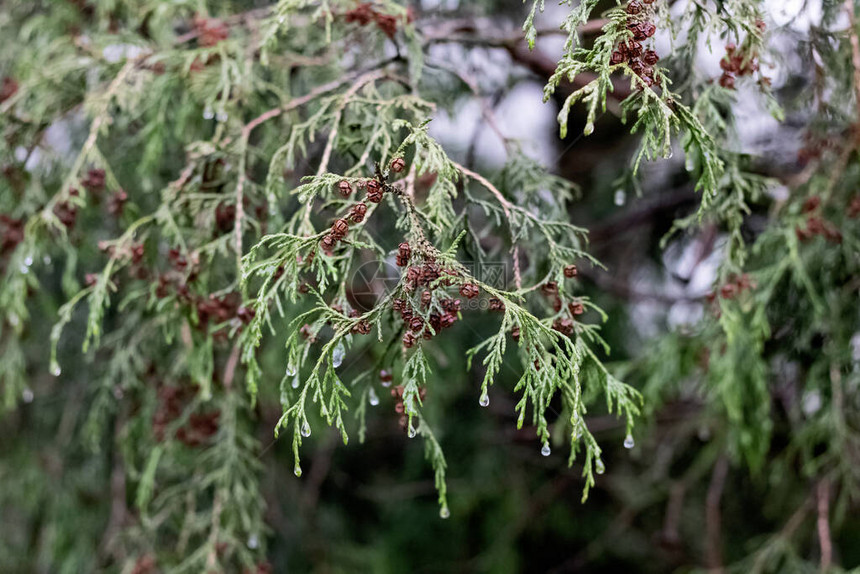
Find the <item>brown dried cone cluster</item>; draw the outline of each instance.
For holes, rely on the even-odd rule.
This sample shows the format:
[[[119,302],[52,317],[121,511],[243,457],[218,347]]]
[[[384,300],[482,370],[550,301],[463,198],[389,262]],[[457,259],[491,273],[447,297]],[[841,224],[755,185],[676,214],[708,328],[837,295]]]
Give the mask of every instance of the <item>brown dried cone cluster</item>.
[[[842,233],[834,224],[824,218],[821,214],[820,205],[822,200],[817,196],[811,196],[804,204],[803,211],[807,216],[805,227],[797,226],[794,231],[800,241],[805,242],[810,240],[819,235],[824,237],[827,241],[836,244],[841,244],[843,239]],[[849,217],[856,217],[857,213],[851,215],[851,209],[849,205]]]
[[[719,80],[720,86],[729,89],[735,89],[735,77],[748,76],[759,70],[756,54],[745,54],[738,50],[736,44],[730,43],[726,45],[726,55],[720,60],[720,66],[723,72]],[[764,31],[764,23],[760,22],[760,29]],[[769,83],[769,79],[761,78],[764,82]]]
[[[128,194],[123,190],[119,190],[111,195],[108,199],[107,204],[108,213],[115,217],[121,217],[128,199]]]
[[[348,216],[337,220],[333,223],[330,233],[321,240],[320,247],[325,254],[331,255],[338,242],[345,238],[349,230],[350,221],[354,223],[361,223],[365,218],[367,211],[367,204],[363,202],[358,202],[351,207]],[[366,191],[366,200],[373,203],[381,203],[386,187],[384,181],[377,178],[372,178],[358,183],[359,187],[364,187]],[[353,188],[349,181],[342,180],[337,183],[337,188],[342,197],[347,198],[352,194]],[[392,171],[399,172],[405,168],[405,161],[401,158],[395,158],[390,165]]]
[[[385,369],[381,369],[379,373],[379,377],[381,384],[385,387],[389,387],[393,380],[393,376],[391,372]]]
[[[369,334],[371,330],[371,324],[366,320],[361,318],[351,329],[351,333],[356,334]],[[347,315],[351,318],[359,318],[361,314],[357,309],[350,309]],[[340,314],[344,315],[344,310],[342,306],[337,304],[335,304],[330,307]]]
[[[53,208],[53,213],[66,228],[70,230],[74,227],[77,217],[79,207],[71,201],[63,201],[57,203]],[[76,189],[72,187],[69,191],[69,197],[78,197],[81,193]]]
[[[89,169],[84,178],[81,179],[81,185],[88,191],[93,192],[97,192],[104,189],[106,176],[104,169]]]
[[[301,327],[300,332],[301,336],[307,340],[311,343],[316,342],[317,338],[310,325],[309,324],[305,324]]]
[[[0,214],[0,256],[4,256],[12,252],[24,239],[24,219],[16,219],[4,214]]]
[[[574,321],[576,317],[584,313],[585,309],[581,302],[569,302],[566,309],[571,317],[557,317],[553,323],[553,329],[560,332],[565,335],[570,336],[574,331],[575,325]]]
[[[4,77],[0,83],[0,103],[2,103],[16,94],[19,88],[17,81],[10,77]]]
[[[398,20],[395,16],[377,11],[372,2],[364,2],[344,14],[347,23],[356,23],[361,26],[366,26],[372,22],[387,36],[393,39],[398,27]],[[413,18],[411,8],[407,12],[407,22],[411,23]]]
[[[570,317],[559,317],[554,320],[552,328],[567,336],[573,334],[575,327],[575,318],[585,312],[584,306],[581,302],[573,300],[567,303],[567,311]],[[557,282],[550,281],[541,286],[541,291],[544,296],[551,300],[553,310],[557,313],[561,311],[564,306]],[[575,278],[578,274],[578,270],[575,265],[571,264],[564,267],[563,273],[566,278]],[[511,333],[514,340],[519,340],[519,329],[518,327]]]
[[[741,275],[733,275],[729,277],[728,281],[710,293],[706,295],[705,299],[710,304],[712,314],[719,319],[721,312],[716,299],[721,298],[727,300],[733,299],[748,290],[755,289],[756,285],[746,273]]]
[[[219,19],[209,18],[199,15],[195,15],[193,22],[194,28],[197,35],[198,44],[203,47],[214,47],[229,37],[229,29],[225,22]]]
[[[152,428],[157,441],[162,442],[167,438],[166,434],[167,428],[170,424],[181,416],[196,394],[196,390],[190,387],[162,386],[157,390],[158,404],[152,420]],[[176,438],[187,446],[196,447],[203,445],[218,431],[218,421],[221,415],[217,410],[207,413],[192,413],[188,418],[187,422],[176,431]]]
[[[430,313],[426,325],[424,319],[416,313],[408,300],[401,298],[395,298],[392,307],[394,311],[399,312],[406,328],[402,341],[404,347],[411,348],[417,341],[417,333],[422,333],[423,338],[429,340],[443,329],[451,327],[459,318],[458,314],[461,308],[461,300],[446,298],[439,300],[438,310]],[[432,291],[426,290],[421,293],[421,306],[427,308],[432,305]]]
[[[654,71],[653,67],[659,60],[657,53],[651,49],[644,49],[641,43],[654,35],[657,27],[649,20],[651,9],[645,6],[651,4],[656,0],[634,0],[628,3],[626,10],[629,17],[627,28],[632,33],[632,38],[624,42],[620,42],[611,56],[611,64],[616,65],[626,62],[633,72],[639,76],[646,85],[650,87],[654,84]]]
[[[405,267],[408,265],[409,259],[411,255],[411,250],[410,245],[406,242],[401,242],[398,248],[398,252],[396,258],[396,262],[397,266],[401,267]]]
[[[849,204],[847,213],[848,217],[854,219],[860,217],[860,195],[856,195],[858,196],[853,197]]]
[[[399,422],[400,426],[404,429],[406,429],[408,422],[408,418],[403,399],[404,387],[401,385],[391,387],[391,394],[395,400],[394,402],[395,412],[400,415]],[[418,406],[418,399],[423,403],[426,396],[426,387],[420,387],[418,391],[418,397],[414,399],[416,411]]]
[[[257,314],[253,308],[241,305],[241,297],[238,292],[231,292],[221,295],[210,294],[199,295],[192,292],[189,283],[196,281],[198,273],[196,257],[194,262],[189,262],[178,248],[171,248],[168,252],[168,258],[171,268],[167,271],[158,274],[154,291],[155,298],[162,299],[168,297],[172,291],[176,295],[178,302],[196,311],[198,330],[205,331],[210,324],[220,324],[235,318],[243,325],[250,323]],[[144,255],[143,244],[132,247],[132,263],[140,263]],[[227,335],[227,328],[213,334],[222,341]]]

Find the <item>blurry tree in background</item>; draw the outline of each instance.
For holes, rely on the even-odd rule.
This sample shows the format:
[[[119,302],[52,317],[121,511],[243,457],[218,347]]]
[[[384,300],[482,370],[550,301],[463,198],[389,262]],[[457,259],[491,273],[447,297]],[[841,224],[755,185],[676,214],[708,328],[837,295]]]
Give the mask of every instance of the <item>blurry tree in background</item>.
[[[0,391],[0,570],[7,572],[829,572],[860,571],[860,132],[860,46],[854,1],[821,0],[789,6],[775,0],[497,2],[311,0],[225,1],[6,0],[0,7]]]

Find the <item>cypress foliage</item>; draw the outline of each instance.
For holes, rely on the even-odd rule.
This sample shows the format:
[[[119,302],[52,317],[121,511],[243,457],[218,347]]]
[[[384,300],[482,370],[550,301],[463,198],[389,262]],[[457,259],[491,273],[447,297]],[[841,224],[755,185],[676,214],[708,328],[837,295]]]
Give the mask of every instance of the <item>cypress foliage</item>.
[[[840,571],[860,563],[838,536],[857,532],[858,460],[860,177],[857,160],[860,51],[853,3],[822,2],[820,19],[790,54],[778,50],[799,28],[773,25],[765,2],[561,1],[565,14],[557,30],[541,30],[543,0],[514,9],[485,1],[455,13],[387,0],[281,0],[277,2],[11,2],[0,6],[0,354],[4,439],[0,441],[0,512],[17,519],[0,527],[0,568],[7,571],[258,572],[286,569],[282,509],[268,482],[308,481],[313,513],[327,465],[306,458],[359,456],[372,467],[378,438],[419,437],[423,455],[441,519],[469,513],[471,488],[448,482],[448,472],[465,478],[463,445],[476,440],[481,453],[500,450],[473,419],[498,400],[516,431],[526,431],[532,454],[566,453],[553,477],[573,477],[583,504],[570,513],[618,511],[588,497],[596,487],[618,497],[630,517],[704,493],[704,536],[691,536],[690,559],[661,558],[639,570],[684,566],[743,572]],[[696,203],[660,230],[660,249],[700,240],[714,253],[711,292],[694,297],[702,319],[662,333],[635,350],[618,330],[633,307],[596,288],[614,271],[589,245],[589,204],[598,191],[654,188],[662,165]],[[589,146],[618,118],[630,148],[617,154],[608,185],[596,161],[579,186],[555,173],[552,157],[538,162],[510,137],[489,96],[493,73],[439,57],[444,44],[471,58],[494,50],[512,61],[507,84],[525,69],[545,74],[544,101],[558,103],[559,138]],[[499,139],[506,160],[500,170],[486,169],[431,130],[433,119],[466,99],[479,107],[484,129]],[[777,166],[742,138],[742,113],[753,99],[759,113],[802,126],[802,158]],[[765,492],[761,518],[726,552],[720,511],[730,494],[727,479],[740,483],[737,500]],[[340,558],[352,547],[347,542],[318,568],[385,571],[413,570],[435,556]],[[490,545],[477,570],[573,568],[592,558],[509,561],[501,536]],[[651,466],[611,450],[635,448],[634,431],[657,461]],[[560,30],[565,39],[548,70],[541,39]],[[667,430],[663,420],[685,401],[694,406],[682,425]],[[301,514],[310,537],[338,521],[320,510],[322,528]],[[564,540],[574,529],[552,514],[545,525]],[[716,76],[700,63],[713,53],[722,54]],[[608,534],[586,534],[592,553]],[[801,70],[785,71],[791,56],[802,62]],[[273,469],[265,455],[270,448],[280,451]],[[614,482],[609,476],[609,459],[620,462]],[[403,477],[418,472],[404,459]],[[769,70],[781,73],[776,91]]]

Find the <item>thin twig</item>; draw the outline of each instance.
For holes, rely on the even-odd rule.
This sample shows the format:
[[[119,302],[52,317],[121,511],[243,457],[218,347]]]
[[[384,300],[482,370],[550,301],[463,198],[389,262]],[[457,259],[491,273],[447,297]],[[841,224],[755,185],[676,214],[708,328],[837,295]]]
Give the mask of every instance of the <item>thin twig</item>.
[[[225,388],[229,390],[232,386],[235,375],[236,369],[240,355],[241,345],[238,340],[234,345],[229,356],[224,370],[223,383]]]
[[[680,542],[679,527],[687,489],[686,483],[682,480],[674,481],[669,490],[669,493],[664,520],[662,539],[665,542],[670,544],[675,548]]]
[[[721,517],[720,502],[728,470],[728,459],[724,454],[719,457],[714,466],[711,479],[706,498],[706,563],[709,571],[715,574],[724,572],[722,553],[721,528]]]
[[[519,253],[518,246],[515,245],[513,248],[513,254],[512,252],[515,285],[518,291],[522,289],[522,280],[519,259]]]
[[[476,81],[472,78],[455,67],[434,60],[428,64],[447,71],[458,77],[471,91],[480,105],[485,122],[497,136],[507,150],[509,142],[509,138],[502,133],[492,107],[488,103],[486,97],[482,95]]]
[[[455,167],[465,175],[474,179],[483,185],[487,190],[491,192],[500,204],[509,221],[511,217],[511,210],[513,206],[491,182],[481,175],[455,162],[451,162]]]
[[[832,563],[832,543],[829,524],[829,506],[830,490],[828,478],[823,478],[818,481],[816,494],[817,498],[817,528],[821,555],[820,556],[820,571],[823,573],[828,571]]]
[[[111,102],[128,75],[139,63],[139,58],[127,61],[101,97],[102,103],[90,127],[89,133],[71,169],[59,190],[46,205],[42,212],[45,218],[53,217],[54,206],[60,201],[68,197],[72,184],[89,155],[97,140],[103,124],[109,119]]]
[[[208,541],[209,550],[206,562],[207,571],[215,568],[217,561],[218,550],[217,552],[220,521],[220,517],[222,508],[222,500],[221,491],[215,493],[212,511],[211,529]]]
[[[331,130],[328,136],[327,142],[317,172],[317,177],[323,175],[327,170],[336,137],[338,132],[342,117],[346,107],[352,98],[362,87],[379,79],[385,75],[382,70],[377,69],[360,76],[348,90],[344,93],[341,101],[336,111]]]
[[[856,18],[854,8],[854,0],[845,0],[844,6],[849,18],[849,24],[848,33],[852,51],[852,59],[855,97],[858,114],[860,114],[860,40],[858,40]]]

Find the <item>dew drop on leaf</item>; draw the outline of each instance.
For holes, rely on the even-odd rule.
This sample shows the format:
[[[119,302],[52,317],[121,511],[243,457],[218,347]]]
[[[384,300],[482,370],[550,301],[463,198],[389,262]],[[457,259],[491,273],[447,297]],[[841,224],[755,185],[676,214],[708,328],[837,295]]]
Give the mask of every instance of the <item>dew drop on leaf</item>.
[[[411,426],[410,426],[408,430],[408,437],[410,438],[414,438],[417,434],[417,432],[415,428]]]
[[[302,426],[300,431],[302,436],[305,437],[309,437],[311,434],[311,429],[308,423],[305,421]]]
[[[591,135],[594,131],[594,126],[593,122],[588,122],[585,126],[583,130],[583,135],[587,136]]]
[[[545,457],[546,457],[550,456],[551,452],[551,448],[548,442],[545,442],[542,447],[541,450],[541,455]]]
[[[292,383],[291,384],[292,388],[297,389],[300,385],[300,383],[298,375],[296,375],[293,379]]]
[[[61,373],[61,369],[59,365],[55,363],[52,367],[51,374],[56,377],[60,375]]]
[[[375,406],[379,405],[380,401],[378,396],[373,388],[370,388],[368,394],[368,400],[370,404],[370,405]]]
[[[301,465],[296,464],[294,468],[294,473],[296,477],[301,477],[302,475],[302,470],[300,466]]]
[[[489,404],[489,397],[488,395],[485,391],[481,396],[479,400],[479,404],[483,407],[487,407]]]
[[[203,112],[203,118],[207,120],[210,120],[214,118],[214,111],[210,106],[206,106]]]
[[[623,206],[626,202],[626,192],[623,190],[617,190],[614,195],[614,204],[617,206]]]
[[[288,363],[286,370],[286,375],[289,376],[293,376],[297,374],[297,370],[295,366],[291,363]]]
[[[445,519],[446,519],[450,517],[450,511],[447,506],[443,506],[440,510],[439,514],[440,518]]]
[[[602,475],[605,471],[605,466],[602,460],[598,459],[595,463],[595,472],[600,475]]]

